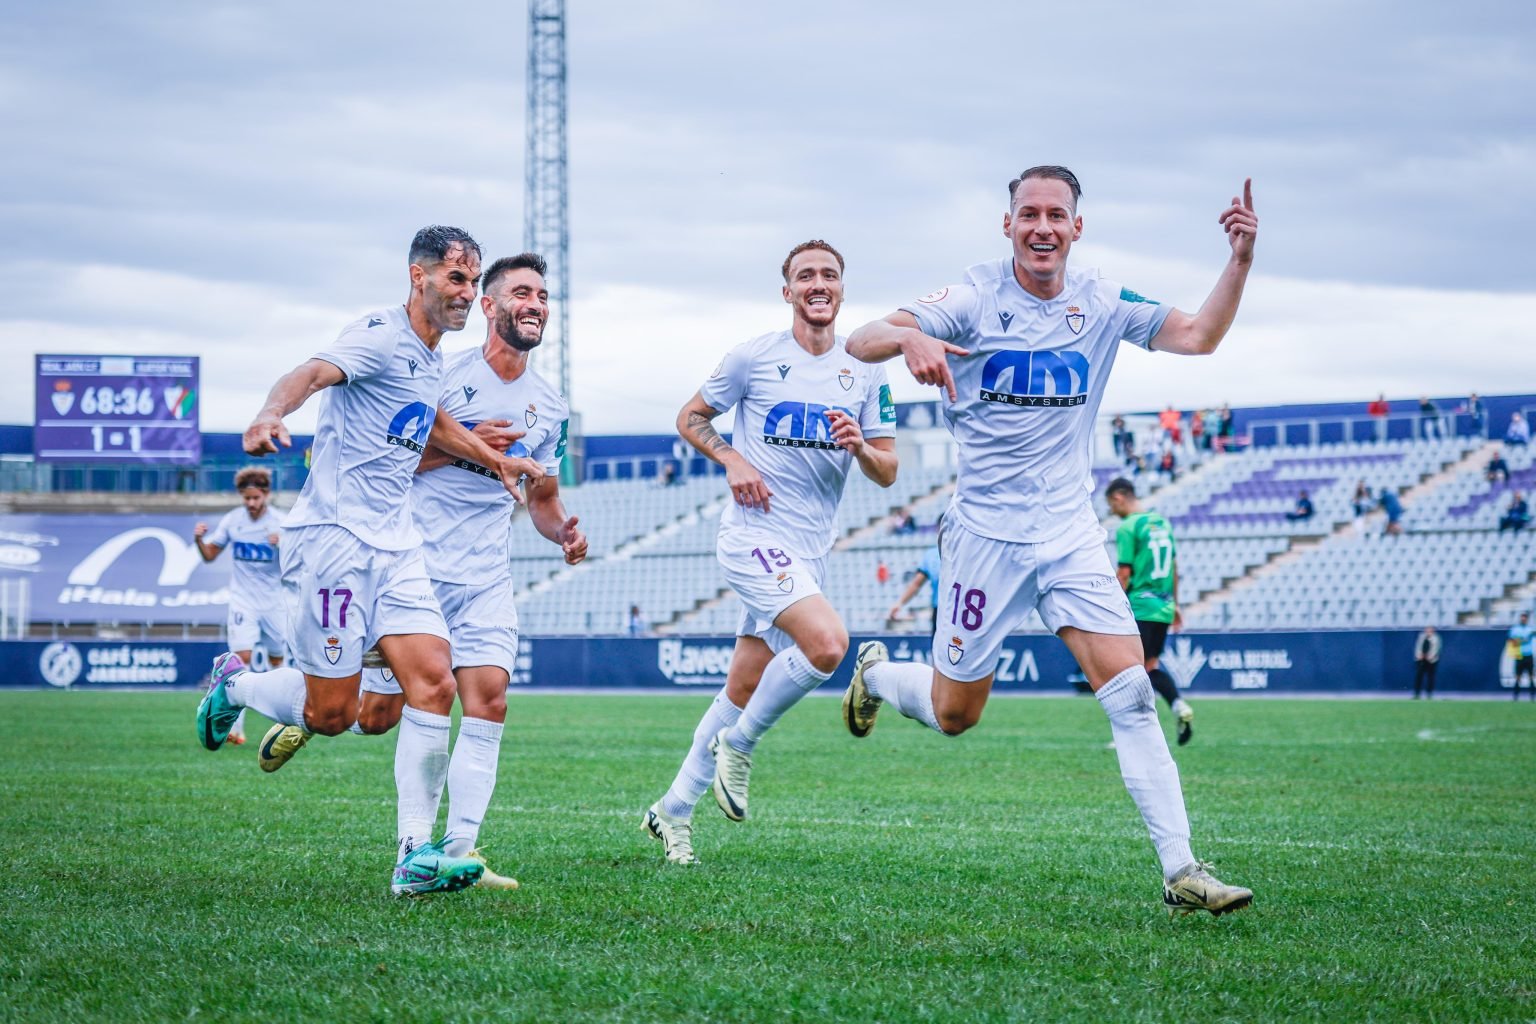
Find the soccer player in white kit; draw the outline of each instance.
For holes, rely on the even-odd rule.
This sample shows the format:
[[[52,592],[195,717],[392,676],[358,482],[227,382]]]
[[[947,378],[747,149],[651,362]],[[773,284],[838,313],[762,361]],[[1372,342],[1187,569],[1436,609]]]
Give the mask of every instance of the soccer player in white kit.
[[[453,673],[463,714],[448,766],[446,853],[483,859],[474,847],[494,789],[506,711],[506,695],[517,656],[518,634],[508,528],[514,502],[491,469],[428,444],[410,492],[411,513],[422,535],[426,569],[450,633]],[[587,539],[560,499],[558,476],[566,441],[568,406],[557,387],[529,368],[529,353],[540,344],[549,313],[545,260],[535,253],[499,259],[486,270],[481,303],[488,325],[484,345],[449,356],[444,370],[439,408],[496,450],[537,463],[539,474],[526,482],[527,508],[535,530],[561,548],[567,565],[579,564],[587,553]],[[378,735],[396,726],[405,710],[402,689],[392,670],[364,664],[357,732]],[[274,726],[261,744],[262,768],[272,771],[284,764],[309,737],[294,726]],[[477,884],[483,888],[515,889],[518,883],[487,868]]]
[[[210,531],[206,522],[196,522],[192,536],[203,561],[212,562],[226,548],[232,548],[233,563],[227,619],[228,646],[247,665],[251,665],[253,648],[260,644],[270,668],[280,668],[286,654],[286,608],[281,589],[278,558],[279,530],[283,524],[283,513],[270,505],[271,474],[262,467],[247,467],[237,472],[234,485],[242,500],[242,507],[228,511]],[[230,729],[228,741],[237,745],[245,743],[243,710]]]
[[[442,372],[441,335],[463,328],[480,279],[481,250],[469,234],[457,228],[432,226],[417,232],[409,251],[411,291],[405,305],[380,310],[351,323],[332,345],[279,379],[242,440],[248,454],[261,455],[292,443],[282,420],[317,392],[323,392],[309,478],[282,531],[282,579],[289,610],[291,655],[298,668],[250,674],[232,653],[217,658],[209,691],[197,710],[199,742],[217,750],[241,707],[251,706],[275,721],[327,735],[340,734],[356,720],[362,654],[376,642],[401,681],[408,706],[396,750],[398,853],[391,886],[397,896],[460,890],[478,881],[485,866],[473,858],[449,856],[430,836],[448,767],[448,727],[454,692],[448,632],[420,555],[421,537],[409,514],[408,493],[426,442],[497,471],[505,487],[514,492],[529,463],[503,456],[437,409]]]
[[[847,652],[848,636],[842,621],[821,592],[826,558],[836,536],[836,510],[852,463],[883,488],[895,481],[894,409],[883,368],[849,360],[843,339],[835,334],[835,320],[843,299],[843,258],[827,242],[817,240],[796,245],[783,264],[783,298],[792,308],[792,328],[758,337],[734,348],[677,417],[679,432],[692,446],[724,467],[734,501],[723,509],[716,545],[717,559],[745,608],[725,686],[703,716],[679,773],[666,794],[644,813],[643,826],[662,843],[667,862],[695,864],[691,833],[693,807],[712,783],[717,804],[731,821],[746,818],[752,753],[763,734],[793,705],[828,679]],[[710,421],[735,405],[734,445],[726,443]]]
[[[844,703],[845,724],[856,737],[869,734],[882,700],[937,731],[956,736],[977,723],[990,692],[1000,644],[1033,611],[1069,646],[1109,718],[1124,782],[1145,820],[1164,869],[1164,904],[1172,911],[1225,913],[1249,905],[1252,892],[1217,881],[1193,855],[1179,776],[1158,723],[1137,627],[1104,546],[1104,534],[1091,507],[1090,444],[1093,425],[1120,340],[1156,350],[1193,355],[1213,353],[1235,317],[1252,259],[1257,230],[1250,181],[1219,217],[1230,244],[1230,260],[1203,306],[1193,315],[1160,305],[1089,270],[1068,269],[1068,252],[1082,232],[1077,178],[1063,166],[1037,166],[1009,183],[1009,207],[1002,222],[1013,256],[972,267],[964,280],[853,332],[847,348],[857,358],[877,363],[902,354],[916,380],[946,389],[945,418],[959,448],[957,489],[942,531],[939,603],[931,664],[891,663],[879,642],[863,643]]]

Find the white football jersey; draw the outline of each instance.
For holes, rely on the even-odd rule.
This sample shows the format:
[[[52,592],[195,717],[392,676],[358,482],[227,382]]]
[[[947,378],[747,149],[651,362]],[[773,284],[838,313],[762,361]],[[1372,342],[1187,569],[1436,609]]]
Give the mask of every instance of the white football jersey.
[[[971,267],[963,283],[939,290],[906,307],[925,334],[966,348],[968,354],[947,356],[959,399],[945,405],[945,418],[958,446],[959,469],[952,510],[970,531],[999,540],[1034,543],[1050,540],[1067,530],[1091,494],[1091,437],[1097,413],[1121,339],[1146,348],[1166,318],[1169,309],[1101,277],[1096,270],[1068,269],[1062,293],[1044,301],[1026,292],[1015,279],[1012,256]]]
[[[281,598],[281,590],[278,549],[268,538],[278,532],[284,523],[284,514],[269,504],[259,519],[252,520],[244,506],[229,510],[204,537],[204,543],[230,549],[233,560],[230,588],[232,598],[240,600],[252,607],[264,607]]]
[[[722,412],[737,406],[732,445],[758,470],[772,494],[769,514],[728,502],[722,514],[721,529],[765,528],[798,538],[801,551],[810,558],[822,557],[830,548],[836,537],[836,511],[853,457],[831,441],[826,411],[839,408],[860,424],[865,438],[894,437],[895,411],[883,367],[859,362],[847,355],[842,336],[825,355],[813,356],[798,344],[790,329],[758,337],[731,350],[700,392],[707,405]]]
[[[374,312],[347,326],[333,345],[314,356],[338,367],[345,375],[344,381],[322,393],[309,475],[285,525],[338,524],[372,547],[395,551],[413,549],[422,543],[409,515],[408,494],[421,453],[429,437],[439,397],[443,360],[439,351],[428,348],[411,327],[404,306]]]
[[[494,471],[464,459],[455,459],[450,465],[418,474],[411,492],[411,513],[424,539],[423,553],[431,579],[441,582],[478,585],[496,581],[510,574],[509,525],[514,503]],[[532,458],[544,467],[545,476],[557,476],[566,444],[567,404],[557,389],[529,368],[511,383],[501,380],[477,348],[451,355],[443,371],[440,407],[468,429],[485,420],[502,419],[526,433],[507,450],[510,455]]]

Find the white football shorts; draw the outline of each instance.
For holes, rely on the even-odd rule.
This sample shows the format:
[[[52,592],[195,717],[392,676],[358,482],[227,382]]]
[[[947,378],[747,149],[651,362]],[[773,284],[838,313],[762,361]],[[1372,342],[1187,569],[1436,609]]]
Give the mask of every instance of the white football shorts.
[[[235,651],[253,650],[258,646],[270,657],[287,658],[287,612],[281,591],[272,594],[275,601],[260,605],[232,596],[228,605],[227,630],[229,649]]]
[[[825,557],[810,558],[800,555],[793,541],[757,531],[722,531],[717,536],[716,556],[729,584],[743,603],[743,615],[736,632],[738,636],[755,636],[764,640],[776,654],[794,644],[789,635],[772,625],[780,613],[800,600],[822,593],[826,562]]]
[[[942,527],[940,580],[932,654],[934,668],[959,683],[979,680],[993,674],[1004,638],[1022,627],[1033,609],[1052,633],[1069,626],[1091,632],[1118,635],[1139,635],[1127,598],[1120,586],[1105,546],[1104,531],[1089,508],[1084,510],[1061,536],[1042,543],[1020,543],[991,539],[972,532],[951,515]]]
[[[504,669],[510,678],[514,671],[519,638],[513,583],[508,579],[496,583],[472,585],[431,581],[450,634],[453,668],[492,666]],[[403,690],[390,669],[364,668],[361,687],[363,691],[384,694],[399,694]]]
[[[282,579],[287,606],[293,664],[308,674],[326,678],[343,678],[360,672],[362,653],[386,635],[429,634],[449,640],[449,633],[427,576],[421,550],[387,551],[368,545],[340,526],[322,523],[282,529]]]

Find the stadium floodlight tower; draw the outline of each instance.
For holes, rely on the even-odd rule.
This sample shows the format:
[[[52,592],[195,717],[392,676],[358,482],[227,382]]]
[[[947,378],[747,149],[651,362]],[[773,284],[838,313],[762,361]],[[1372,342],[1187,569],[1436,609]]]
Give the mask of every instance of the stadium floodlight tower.
[[[569,314],[569,260],[565,0],[529,0],[526,173],[524,249],[544,255],[549,270],[546,279],[553,314],[534,358],[544,376],[555,381],[569,402],[571,396]]]

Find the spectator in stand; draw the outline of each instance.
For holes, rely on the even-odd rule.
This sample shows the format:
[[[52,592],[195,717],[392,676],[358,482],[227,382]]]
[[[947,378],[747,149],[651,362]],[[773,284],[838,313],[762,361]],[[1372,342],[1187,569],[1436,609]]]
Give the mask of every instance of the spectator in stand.
[[[1224,403],[1219,414],[1219,427],[1217,431],[1217,449],[1223,451],[1227,450],[1233,445],[1235,436],[1235,418],[1229,405]]]
[[[1526,527],[1530,521],[1530,513],[1527,501],[1521,491],[1517,490],[1512,495],[1510,505],[1499,523],[1498,532],[1503,533],[1506,529],[1517,532]]]
[[[1421,435],[1423,439],[1441,439],[1443,435],[1440,410],[1428,396],[1420,396],[1419,406]]]
[[[1487,480],[1491,483],[1507,483],[1509,479],[1509,467],[1500,450],[1496,449],[1486,467],[1485,474]]]
[[[1387,523],[1384,530],[1385,535],[1398,535],[1402,533],[1401,519],[1404,509],[1397,495],[1387,487],[1383,487],[1380,492],[1378,500],[1379,506],[1387,514]]]
[[[1293,509],[1285,514],[1286,519],[1292,521],[1306,521],[1311,519],[1315,513],[1313,504],[1306,489],[1301,489]]]
[[[877,581],[882,587],[889,582],[891,575],[890,570],[886,563],[882,559],[877,562],[876,575]]]
[[[909,535],[916,532],[917,526],[910,512],[904,510],[896,514],[892,527],[892,534],[899,536]]]
[[[1367,407],[1367,414],[1373,418],[1373,432],[1376,440],[1380,441],[1386,439],[1386,432],[1387,418],[1390,412],[1390,405],[1382,392],[1377,399],[1369,403]]]
[[[1524,447],[1530,442],[1530,428],[1528,423],[1519,411],[1512,413],[1505,437],[1506,445]]]
[[[1159,459],[1156,472],[1167,477],[1168,482],[1172,482],[1177,479],[1177,468],[1176,459],[1172,446],[1165,448]]]
[[[1190,416],[1190,440],[1192,450],[1197,451],[1208,449],[1209,445],[1206,436],[1205,423],[1200,410],[1192,410]]]
[[[1112,443],[1116,458],[1120,459],[1128,467],[1134,466],[1136,458],[1134,436],[1133,432],[1129,430],[1123,417],[1118,415],[1112,419]]]
[[[641,637],[647,634],[647,624],[638,606],[632,604],[626,622],[626,633],[632,637]]]
[[[1486,411],[1482,401],[1476,392],[1472,392],[1458,411],[1469,418],[1470,433],[1474,436],[1485,436],[1487,423]]]
[[[1175,445],[1181,444],[1182,438],[1181,422],[1182,418],[1180,413],[1170,405],[1158,416],[1159,427],[1163,431],[1164,437],[1170,440]]]
[[[1425,699],[1432,699],[1438,663],[1442,647],[1442,640],[1433,626],[1426,626],[1415,641],[1415,675],[1413,699],[1419,699],[1422,687]]]
[[[1536,679],[1533,675],[1533,647],[1533,636],[1536,636],[1536,631],[1530,624],[1530,614],[1522,611],[1516,624],[1511,627],[1507,642],[1509,652],[1515,663],[1513,698],[1517,702],[1520,688],[1520,678],[1524,677],[1531,692],[1532,700],[1536,700]]]
[[[681,485],[683,481],[678,472],[677,464],[669,461],[663,464],[658,482],[660,487],[668,487],[676,485]]]
[[[1363,479],[1358,482],[1352,498],[1352,507],[1354,515],[1354,528],[1359,534],[1364,532],[1364,520],[1374,506],[1375,501],[1367,483]]]

